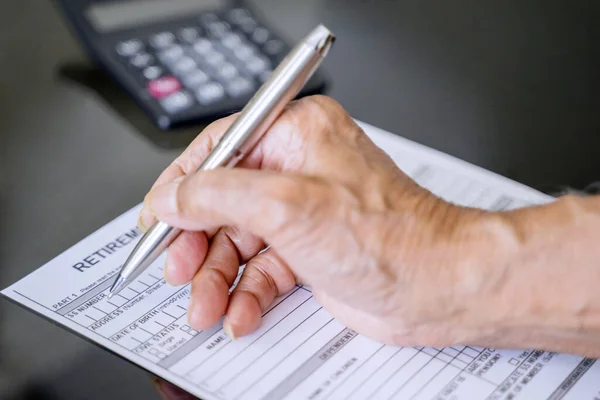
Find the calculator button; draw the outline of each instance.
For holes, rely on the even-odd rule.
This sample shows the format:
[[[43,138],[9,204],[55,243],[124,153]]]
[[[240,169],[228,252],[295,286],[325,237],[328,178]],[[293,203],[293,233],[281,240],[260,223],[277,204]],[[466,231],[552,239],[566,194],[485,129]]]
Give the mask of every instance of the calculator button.
[[[208,33],[213,37],[218,38],[222,38],[225,34],[229,32],[230,30],[229,24],[228,23],[219,21],[220,22],[215,22],[208,25],[207,28]]]
[[[218,69],[217,73],[219,77],[225,80],[229,80],[237,76],[238,72],[237,68],[233,65],[229,63],[225,63]]]
[[[209,76],[201,70],[197,69],[183,76],[182,80],[185,86],[189,87],[191,89],[195,89],[203,84],[209,82]]]
[[[245,78],[241,77],[237,77],[230,82],[227,86],[227,91],[231,97],[239,97],[251,93],[254,89],[254,84],[249,80]]]
[[[204,55],[204,60],[205,62],[213,67],[218,67],[226,61],[226,60],[225,56],[221,53],[216,51],[212,51]]]
[[[133,66],[140,69],[145,68],[152,64],[154,62],[154,58],[149,54],[145,52],[141,52],[132,57],[130,61]]]
[[[162,108],[169,113],[172,114],[182,111],[190,107],[193,103],[193,98],[188,93],[180,91],[163,98],[160,101]]]
[[[270,36],[270,32],[265,28],[260,27],[255,29],[252,35],[252,40],[256,43],[260,45],[266,43]]]
[[[264,47],[265,52],[271,55],[275,55],[279,53],[283,50],[285,44],[281,41],[276,39],[274,39],[267,42]]]
[[[166,97],[173,94],[177,92],[181,89],[181,84],[178,79],[172,76],[165,76],[160,78],[152,80],[148,83],[147,87],[149,92],[154,98],[159,99]]]
[[[164,50],[159,53],[159,57],[163,63],[172,63],[176,61],[184,55],[184,52],[182,47],[178,45],[174,45]]]
[[[136,39],[132,39],[130,40],[124,41],[117,44],[116,49],[117,53],[121,56],[126,57],[130,57],[136,54],[142,50],[143,46],[142,42]]]
[[[247,61],[246,67],[251,74],[257,75],[261,73],[270,68],[270,64],[265,60],[259,57],[255,57]]]
[[[243,42],[241,38],[238,34],[231,32],[226,34],[225,34],[221,40],[222,44],[226,47],[230,49],[233,49],[241,45]]]
[[[186,27],[188,28],[184,28],[179,31],[179,36],[182,41],[186,43],[191,44],[195,43],[196,41],[200,36],[200,31],[198,28],[190,27]]]
[[[219,84],[215,82],[210,82],[198,88],[196,92],[196,96],[199,102],[200,103],[206,105],[216,102],[223,98],[225,94],[223,87]]]
[[[236,24],[239,24],[251,17],[249,11],[245,9],[241,8],[238,8],[231,10],[228,15],[230,21]]]
[[[203,55],[208,53],[212,50],[212,46],[211,42],[207,39],[203,38],[199,38],[194,44],[193,47],[194,51],[198,53]]]
[[[196,69],[197,65],[195,61],[191,57],[184,56],[178,60],[172,65],[172,69],[175,74],[180,75],[188,73]]]
[[[162,32],[151,36],[150,41],[151,46],[157,49],[163,49],[174,44],[175,42],[175,37],[173,33],[169,32]]]
[[[253,33],[257,26],[257,24],[252,18],[248,18],[241,23],[239,25],[241,29],[244,33],[249,34]]]
[[[151,66],[144,69],[143,72],[144,77],[148,80],[153,80],[159,78],[163,73],[163,69],[157,66]]]
[[[243,61],[248,61],[246,60],[253,58],[251,57],[255,57],[255,52],[253,48],[247,45],[242,45],[237,48],[234,51],[235,56],[239,59]]]

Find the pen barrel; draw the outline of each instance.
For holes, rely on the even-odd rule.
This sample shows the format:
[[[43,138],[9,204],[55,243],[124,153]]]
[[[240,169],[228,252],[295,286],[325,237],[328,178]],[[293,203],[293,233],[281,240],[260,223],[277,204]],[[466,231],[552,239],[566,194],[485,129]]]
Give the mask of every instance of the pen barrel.
[[[128,282],[134,280],[137,276],[151,265],[168,247],[181,232],[180,228],[174,228],[163,222],[157,220],[148,230],[136,245],[129,257],[126,261],[122,273],[126,278]]]
[[[198,171],[204,171],[222,167],[233,167],[252,150],[289,103],[294,99],[319,66],[333,41],[334,37],[325,27],[319,26],[290,52],[274,71],[266,82],[256,93],[223,136],[212,152],[199,167]]]

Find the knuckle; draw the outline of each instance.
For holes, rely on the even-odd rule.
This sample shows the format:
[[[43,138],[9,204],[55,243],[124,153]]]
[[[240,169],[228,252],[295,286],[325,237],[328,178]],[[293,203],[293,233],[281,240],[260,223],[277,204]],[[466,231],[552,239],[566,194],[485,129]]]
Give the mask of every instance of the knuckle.
[[[302,99],[301,107],[302,113],[302,119],[311,121],[321,129],[312,129],[311,131],[322,135],[323,130],[339,135],[343,135],[352,134],[360,130],[358,126],[352,118],[338,101],[328,96],[322,95],[317,95],[308,97]]]
[[[244,275],[246,279],[240,282],[240,290],[245,290],[253,292],[260,292],[270,295],[266,297],[275,297],[278,292],[276,283],[270,274],[266,270],[266,269],[262,264],[264,260],[259,262],[257,261],[251,263]],[[261,304],[261,307],[265,308],[269,304]],[[258,297],[264,297],[263,295]]]
[[[264,272],[260,268],[257,264],[254,264],[248,274],[247,279],[246,286],[258,289],[271,289],[271,286]]]
[[[328,112],[342,110],[341,104],[330,96],[322,95],[314,95],[303,98],[302,101],[308,107],[314,107],[316,112],[317,109]]]
[[[189,163],[189,157],[184,153],[180,155],[172,162],[172,166],[177,169],[177,172],[181,175],[186,175],[190,172]]]
[[[211,153],[214,148],[216,144],[216,140],[215,135],[209,135],[211,134],[203,136],[205,137],[201,139],[200,146],[193,148],[189,157],[190,162],[188,162],[188,166],[192,167],[188,170],[188,174],[193,172],[198,168],[198,163],[202,161]],[[192,161],[195,164],[191,164]]]
[[[223,255],[220,257],[229,257],[234,255],[239,261],[240,255],[236,243],[238,243],[238,237],[228,232],[228,227],[224,227],[219,229],[212,242],[212,246],[227,254],[227,256]]]
[[[206,265],[202,269],[205,271],[202,275],[202,279],[212,284],[216,287],[222,286],[225,287],[229,287],[229,281],[227,277],[221,269],[214,265]]]
[[[311,143],[317,143],[331,140],[332,137],[342,136],[346,136],[357,130],[358,126],[350,116],[344,109],[341,104],[332,98],[324,95],[314,95],[301,98],[290,105],[286,111],[278,121],[278,126],[291,126],[292,130],[304,145]]]
[[[323,95],[315,95],[304,97],[294,102],[289,109],[290,112],[285,114],[291,117],[295,125],[305,125],[307,122],[311,124],[322,125],[328,122],[335,113],[336,109],[340,107],[335,100]]]
[[[213,149],[215,146],[215,139],[213,135],[207,135],[200,138],[199,142],[192,145],[184,152],[175,159],[172,164],[178,171],[181,175],[188,175],[196,171],[199,165]]]
[[[334,113],[338,112],[339,104],[334,100],[326,96],[319,95],[303,98],[300,104],[303,112],[311,119],[321,122],[329,122]]]
[[[234,225],[230,225],[222,228],[222,232],[231,242],[236,243],[241,239],[243,235],[241,229],[238,227]]]
[[[230,116],[211,122],[197,137],[187,149],[172,162],[172,165],[177,168],[181,175],[187,175],[193,173],[197,169],[199,164],[214,148],[218,140],[237,115],[237,113]]]

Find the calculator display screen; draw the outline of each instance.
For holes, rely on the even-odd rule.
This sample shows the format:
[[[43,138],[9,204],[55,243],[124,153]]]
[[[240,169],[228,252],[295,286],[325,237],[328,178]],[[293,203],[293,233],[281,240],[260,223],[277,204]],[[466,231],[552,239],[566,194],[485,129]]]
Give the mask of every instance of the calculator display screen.
[[[85,12],[86,16],[95,29],[100,32],[108,32],[144,24],[187,15],[194,12],[200,12],[209,9],[213,9],[223,4],[223,0],[130,0],[128,1],[113,1],[97,3],[90,6]]]

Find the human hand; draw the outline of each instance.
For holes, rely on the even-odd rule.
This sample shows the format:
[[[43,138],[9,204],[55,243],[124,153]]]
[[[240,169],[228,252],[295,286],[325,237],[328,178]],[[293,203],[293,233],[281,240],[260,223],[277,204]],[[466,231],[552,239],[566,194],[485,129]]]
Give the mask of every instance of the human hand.
[[[481,312],[480,302],[474,307],[466,306],[494,281],[493,263],[479,263],[503,249],[495,240],[503,227],[483,211],[459,207],[441,200],[419,186],[400,170],[390,158],[370,140],[339,104],[326,97],[314,96],[292,103],[237,168],[193,173],[236,116],[220,120],[211,125],[164,171],[146,197],[139,221],[143,231],[157,218],[184,231],[169,247],[165,271],[166,281],[177,286],[192,281],[192,298],[189,310],[190,325],[199,330],[212,326],[225,314],[224,329],[230,337],[245,336],[258,327],[262,313],[277,296],[289,291],[299,282],[310,286],[317,300],[335,317],[350,328],[377,340],[392,344],[446,345],[475,338],[487,324],[487,314]],[[229,290],[242,264],[247,267],[231,296]]]
[[[178,387],[160,378],[155,377],[151,377],[151,381],[155,390],[156,390],[162,400],[198,400],[198,398]]]

